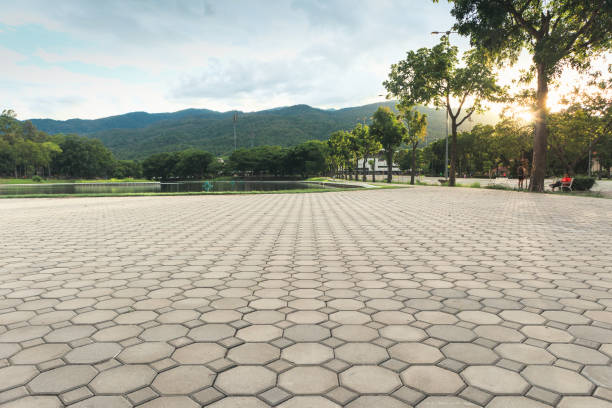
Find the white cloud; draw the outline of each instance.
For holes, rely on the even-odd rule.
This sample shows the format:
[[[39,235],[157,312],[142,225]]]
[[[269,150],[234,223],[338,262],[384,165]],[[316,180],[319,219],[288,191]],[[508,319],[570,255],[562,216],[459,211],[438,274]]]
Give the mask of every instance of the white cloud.
[[[12,84],[7,101],[23,117],[97,117],[137,110],[155,111],[199,107],[222,110],[239,109],[248,111],[301,103],[324,107],[340,107],[381,100],[376,95],[383,93],[382,82],[386,77],[390,64],[404,57],[406,50],[433,45],[437,40],[429,31],[449,28],[453,22],[447,3],[361,0],[229,1],[196,0],[192,1],[136,1],[112,0],[101,2],[70,0],[51,2],[44,0],[24,0],[3,6],[0,22],[17,30],[24,27],[39,26],[53,33],[58,33],[74,41],[57,40],[52,47],[47,47],[43,37],[36,44],[12,45],[21,60],[12,62],[2,68],[3,74]],[[456,39],[464,47],[467,41]],[[112,69],[112,75],[100,74]]]

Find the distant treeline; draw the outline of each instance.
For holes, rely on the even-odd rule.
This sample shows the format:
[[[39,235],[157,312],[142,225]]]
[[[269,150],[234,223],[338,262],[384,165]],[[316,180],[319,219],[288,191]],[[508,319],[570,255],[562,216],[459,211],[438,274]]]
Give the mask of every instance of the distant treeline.
[[[27,178],[35,176],[44,177],[81,178],[140,177],[141,173],[140,166],[137,162],[122,160],[116,160],[110,150],[103,145],[99,140],[73,135],[50,135],[40,131],[30,122],[21,122],[15,119],[15,114],[11,111],[4,110],[0,116],[0,176],[20,178]]]

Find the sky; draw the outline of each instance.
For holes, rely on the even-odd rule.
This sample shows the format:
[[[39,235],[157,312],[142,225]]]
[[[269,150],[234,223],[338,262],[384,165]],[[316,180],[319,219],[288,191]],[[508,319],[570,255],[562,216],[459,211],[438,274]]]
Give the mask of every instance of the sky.
[[[430,31],[449,29],[453,23],[448,3],[419,0],[264,0],[256,1],[224,0],[162,1],[94,0],[22,0],[3,3],[0,19],[0,109],[13,109],[20,118],[95,118],[135,111],[164,112],[192,108],[253,111],[302,103],[321,108],[338,108],[382,101],[383,84],[391,64],[403,58],[408,50],[434,46],[438,40]],[[456,37],[451,40],[463,49],[467,48],[468,39]]]
[[[454,23],[448,2],[423,0],[192,0],[20,0],[3,3],[0,17],[0,109],[13,109],[20,119],[41,118],[65,119],[78,118],[91,119],[136,111],[167,112],[190,108],[203,108],[221,111],[241,110],[246,112],[300,104],[323,108],[340,108],[382,101],[385,90],[382,85],[392,64],[404,58],[407,51],[435,45],[440,38],[430,32],[449,30]],[[453,34],[450,41],[462,51],[469,48],[469,39]],[[510,78],[517,76],[518,67],[501,71],[502,83],[510,85]],[[529,55],[523,55],[518,66],[529,66]],[[571,77],[560,83],[576,83]]]

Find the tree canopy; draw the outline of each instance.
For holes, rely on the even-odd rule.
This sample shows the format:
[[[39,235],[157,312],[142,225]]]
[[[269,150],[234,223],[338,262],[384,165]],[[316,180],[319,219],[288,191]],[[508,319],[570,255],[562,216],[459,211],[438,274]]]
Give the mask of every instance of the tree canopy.
[[[588,67],[592,56],[602,51],[609,50],[612,44],[612,36],[609,31],[612,26],[612,2],[608,0],[555,0],[543,1],[521,0],[451,0],[453,7],[451,13],[458,20],[454,27],[461,34],[470,36],[472,44],[497,57],[499,61],[508,60],[514,63],[523,49],[527,49],[533,56],[533,63],[530,78],[534,73],[537,78],[536,101],[536,124],[534,138],[533,164],[530,187],[531,191],[543,191],[546,168],[546,161],[548,130],[547,123],[547,99],[549,83],[561,71],[566,63],[580,69]]]
[[[456,141],[458,128],[476,112],[484,111],[483,102],[487,100],[500,101],[504,93],[504,89],[497,85],[492,62],[481,49],[472,49],[466,52],[460,62],[457,46],[451,46],[447,36],[442,36],[440,43],[431,48],[422,48],[416,51],[409,51],[405,59],[391,66],[388,80],[383,83],[390,96],[398,98],[401,105],[408,106],[420,104],[431,104],[447,111],[451,121],[451,132],[452,136],[450,166],[450,185],[455,185]]]

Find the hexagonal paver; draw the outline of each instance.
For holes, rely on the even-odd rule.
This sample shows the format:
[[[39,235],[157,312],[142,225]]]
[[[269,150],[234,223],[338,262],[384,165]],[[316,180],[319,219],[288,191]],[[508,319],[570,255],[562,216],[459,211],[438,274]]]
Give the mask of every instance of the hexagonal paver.
[[[369,343],[346,343],[335,350],[336,357],[352,364],[377,364],[388,359],[389,356],[385,348]]]
[[[548,348],[549,351],[557,357],[583,364],[609,364],[610,358],[604,354],[596,350],[586,347],[574,344],[562,344],[559,343],[555,344],[551,344]]]
[[[151,385],[161,393],[166,395],[173,394],[188,394],[208,386],[212,385],[216,374],[204,366],[184,365],[159,373]]]
[[[118,343],[93,343],[91,344],[76,348],[69,352],[65,358],[69,363],[80,364],[93,364],[105,361],[118,355],[122,348]]]
[[[470,364],[490,364],[498,360],[499,356],[494,352],[489,349],[479,345],[470,343],[450,343],[443,347],[442,351],[447,357]]]
[[[282,336],[283,331],[278,327],[271,325],[254,325],[238,330],[236,337],[249,342],[264,342],[273,340]]]
[[[524,364],[552,364],[556,360],[554,356],[544,349],[526,344],[518,343],[503,343],[496,347],[495,350],[501,357],[520,362]]]
[[[389,393],[401,386],[401,382],[397,373],[382,367],[374,366],[354,366],[345,371],[340,374],[340,383],[344,386],[353,390],[358,393],[365,394],[372,394]]]
[[[223,324],[206,324],[201,326],[200,326],[193,329],[188,332],[187,336],[191,338],[196,341],[209,342],[219,341],[220,340],[228,337],[233,336],[236,331],[233,327]]]
[[[608,343],[612,337],[612,330],[606,329],[600,327],[590,326],[571,326],[568,330],[571,334],[578,338],[592,341],[600,343]]]
[[[32,407],[41,408],[60,408],[64,407],[64,406],[59,398],[52,396],[27,396],[6,403],[1,406],[4,408],[28,408]]]
[[[361,396],[353,401],[346,405],[347,408],[369,408],[373,407],[396,408],[409,408],[410,406],[404,403],[399,400],[392,397],[386,396]]]
[[[333,372],[321,367],[295,367],[279,375],[278,385],[283,388],[294,394],[322,394],[338,386],[338,382],[337,375]]]
[[[326,361],[331,360],[334,356],[333,350],[329,347],[318,343],[297,343],[282,350],[282,358],[296,364],[320,364]]]
[[[453,394],[457,392],[465,386],[464,382],[456,373],[436,366],[412,366],[402,372],[401,377],[404,384],[428,394]]]
[[[429,396],[419,403],[415,408],[438,408],[442,407],[447,408],[478,408],[479,406],[468,401],[464,399],[456,397],[444,396]]]
[[[95,340],[101,342],[110,342],[121,341],[130,338],[135,337],[142,333],[144,329],[138,326],[134,325],[118,325],[99,330],[91,337]]]
[[[154,362],[170,356],[174,350],[174,347],[164,342],[146,342],[125,348],[117,357],[121,361],[128,364],[141,364]]]
[[[284,336],[285,337],[292,340],[296,342],[310,342],[319,341],[327,338],[331,336],[330,330],[324,327],[316,325],[296,325],[285,329]]]
[[[87,325],[71,325],[54,330],[48,334],[44,336],[44,340],[48,342],[70,342],[79,339],[91,336],[96,330],[95,326]]]
[[[572,335],[566,331],[546,326],[524,326],[521,330],[524,334],[530,337],[547,342],[553,343],[557,342],[558,343],[568,342],[572,339]],[[610,333],[612,334],[612,330]]]
[[[445,341],[452,342],[468,342],[473,340],[477,337],[472,331],[466,328],[458,326],[448,325],[435,325],[426,329],[427,333],[431,336]]]
[[[524,408],[548,408],[551,406],[522,396],[496,396],[488,403],[487,408],[513,408],[517,407]]]
[[[26,383],[37,375],[38,371],[35,366],[29,365],[22,365],[18,366],[11,366],[0,368],[0,392]]]
[[[16,328],[0,334],[0,343],[12,343],[21,342],[38,338],[44,336],[51,331],[51,328],[47,326],[26,326],[24,327]]]
[[[269,405],[255,397],[227,397],[222,399],[207,406],[207,408],[238,408],[236,407],[245,408],[269,408]]]
[[[369,341],[373,340],[378,337],[378,333],[376,330],[366,326],[358,325],[342,325],[332,330],[332,335],[337,338],[341,339],[345,341],[352,341],[356,342],[361,341]]]
[[[266,343],[246,343],[231,349],[228,354],[227,357],[239,364],[266,364],[279,358],[280,354],[280,350],[278,348]]]
[[[497,324],[501,322],[500,317],[494,314],[486,312],[480,311],[463,311],[459,313],[456,316],[462,320],[476,324],[485,325],[493,324]]]
[[[586,366],[582,372],[582,375],[598,386],[603,387],[608,389],[612,389],[612,366],[606,365],[608,366]]]
[[[143,340],[148,341],[167,341],[175,339],[184,336],[189,330],[185,327],[180,325],[174,324],[164,324],[159,326],[148,329],[145,330],[140,336]]]
[[[533,384],[540,387],[562,394],[589,394],[594,387],[592,383],[576,372],[563,368],[552,366],[535,366],[527,366],[521,373],[523,377]]]
[[[66,344],[42,344],[37,346],[25,349],[13,356],[10,361],[15,364],[37,364],[64,356],[70,349]]]
[[[216,360],[225,356],[226,350],[225,348],[215,343],[194,343],[177,349],[171,357],[180,364],[204,364]]]
[[[323,397],[317,396],[296,396],[277,406],[283,408],[306,408],[310,407],[323,408],[340,408],[341,406]]]
[[[419,364],[434,363],[440,360],[444,357],[438,348],[420,343],[399,343],[389,349],[389,353],[391,357],[412,364]]]
[[[215,387],[219,389],[223,392],[229,395],[251,395],[258,394],[274,386],[276,381],[276,374],[272,371],[264,367],[256,366],[239,366],[223,372],[218,375],[215,381]]]
[[[395,341],[403,341],[407,342],[414,341],[419,341],[425,339],[428,335],[421,329],[409,326],[389,325],[379,330],[382,336]]]
[[[86,365],[69,365],[46,371],[40,374],[29,383],[29,387],[34,393],[43,394],[60,394],[68,390],[82,386],[87,384],[96,376],[97,372],[93,367]]]
[[[143,365],[123,365],[111,369],[98,374],[92,381],[90,386],[96,393],[105,394],[125,394],[137,389],[141,388],[150,384],[156,374],[149,366]]]
[[[462,375],[468,384],[494,394],[522,394],[530,386],[518,373],[509,370],[494,366],[470,366],[463,371]]]
[[[200,408],[200,404],[197,403],[193,400],[188,397],[184,396],[162,396],[154,399],[142,405],[139,405],[139,408]]]
[[[128,408],[133,407],[126,398],[118,396],[93,396],[95,397],[88,398],[75,404],[70,405],[70,408],[105,408],[109,407],[116,408]]]

